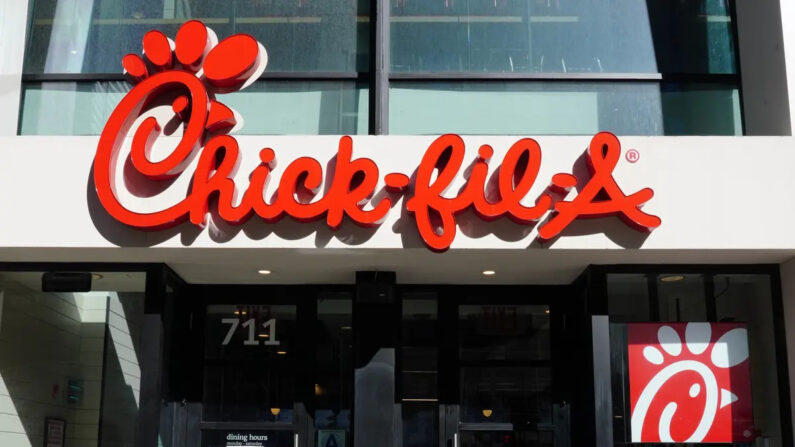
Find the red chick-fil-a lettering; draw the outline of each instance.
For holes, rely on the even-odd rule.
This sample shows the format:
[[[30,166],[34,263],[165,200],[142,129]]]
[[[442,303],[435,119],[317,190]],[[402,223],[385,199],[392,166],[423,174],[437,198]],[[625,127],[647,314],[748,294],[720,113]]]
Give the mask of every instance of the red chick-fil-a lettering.
[[[276,168],[276,153],[271,147],[259,150],[259,164],[249,173],[247,185],[236,185],[236,175],[242,160],[237,140],[228,134],[238,123],[233,111],[217,100],[215,96],[245,87],[263,67],[267,59],[263,47],[251,36],[240,34],[227,38],[214,47],[208,29],[199,21],[189,21],[179,30],[173,55],[166,37],[158,32],[147,33],[143,41],[146,60],[135,54],[125,56],[122,63],[129,78],[135,85],[111,114],[99,140],[93,173],[98,198],[109,214],[117,220],[137,229],[158,230],[189,221],[192,225],[205,226],[212,206],[216,206],[219,219],[238,226],[253,217],[272,223],[286,216],[303,223],[325,218],[325,225],[337,230],[345,218],[363,226],[375,226],[384,221],[398,197],[402,196],[423,241],[431,250],[444,251],[454,243],[457,228],[456,215],[470,208],[485,222],[505,217],[525,226],[536,223],[551,211],[550,217],[538,227],[538,237],[543,240],[555,239],[576,219],[617,215],[633,228],[649,231],[661,225],[660,219],[640,209],[654,194],[649,187],[626,196],[612,175],[622,153],[618,138],[605,131],[594,136],[586,153],[590,177],[571,200],[564,200],[579,182],[571,173],[557,173],[531,207],[523,203],[536,183],[543,158],[540,145],[531,138],[521,138],[508,149],[498,169],[495,191],[486,191],[494,151],[490,145],[481,145],[465,174],[461,172],[466,156],[465,142],[459,135],[441,135],[430,144],[419,163],[413,185],[404,173],[388,173],[382,179],[389,194],[376,194],[382,181],[377,163],[367,158],[353,158],[354,142],[350,136],[341,136],[332,170],[324,173],[322,162],[307,156],[297,158],[282,169],[275,193],[269,198],[264,197]],[[167,182],[183,174],[195,156],[199,156],[186,197],[156,212],[140,213],[126,209],[117,196],[115,175],[123,145],[132,130],[129,160],[135,172],[152,182]],[[162,129],[156,118],[147,116],[134,131],[132,125],[146,110],[168,97],[176,119],[184,123],[184,130],[176,147],[161,161],[152,161],[149,154]],[[456,195],[447,192],[462,173],[467,179]]]

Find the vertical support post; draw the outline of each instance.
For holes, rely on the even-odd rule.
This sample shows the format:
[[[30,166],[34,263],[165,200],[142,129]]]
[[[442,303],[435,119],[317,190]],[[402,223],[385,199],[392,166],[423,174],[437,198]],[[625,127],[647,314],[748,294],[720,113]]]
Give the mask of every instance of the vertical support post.
[[[592,315],[593,360],[594,382],[596,440],[595,445],[602,446],[613,446],[612,393],[611,383],[609,317],[605,315]]]
[[[354,412],[354,447],[395,447],[395,423],[397,411],[395,387],[395,375],[397,335],[397,317],[396,276],[394,272],[356,272],[356,294],[353,311],[354,325],[354,354],[355,376],[354,393],[355,397]]]
[[[389,133],[389,81],[388,77],[390,58],[390,31],[389,27],[390,17],[390,0],[371,0],[370,29],[370,71],[369,76],[371,81],[369,88],[369,133],[375,135],[384,135]]]

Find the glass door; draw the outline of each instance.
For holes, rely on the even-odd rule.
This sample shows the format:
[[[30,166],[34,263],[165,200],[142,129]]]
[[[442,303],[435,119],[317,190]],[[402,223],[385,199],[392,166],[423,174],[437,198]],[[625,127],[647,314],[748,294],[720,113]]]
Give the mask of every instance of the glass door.
[[[402,302],[399,393],[402,419],[402,447],[568,447],[570,443],[570,399],[574,396],[565,389],[573,370],[570,347],[576,340],[566,328],[567,315],[572,312],[570,288],[565,286],[404,286],[400,292]]]
[[[352,343],[352,292],[347,288],[299,287],[269,288],[215,288],[204,290],[205,298],[203,320],[195,325],[203,327],[204,347],[201,370],[202,402],[200,429],[203,447],[306,447],[318,445],[340,447],[352,447],[353,366]]]
[[[544,304],[512,304],[492,301],[457,305],[457,335],[459,399],[458,411],[450,415],[458,420],[453,435],[454,445],[460,447],[491,446],[518,447],[555,446],[554,406],[556,399],[554,388],[554,365],[552,359],[552,344],[553,328],[550,305]]]
[[[203,386],[202,445],[208,447],[247,446],[297,446],[302,434],[299,429],[303,408],[296,406],[298,386],[296,373],[300,356],[298,338],[301,331],[297,322],[298,304],[241,304],[211,304],[207,306],[205,326],[204,375]]]

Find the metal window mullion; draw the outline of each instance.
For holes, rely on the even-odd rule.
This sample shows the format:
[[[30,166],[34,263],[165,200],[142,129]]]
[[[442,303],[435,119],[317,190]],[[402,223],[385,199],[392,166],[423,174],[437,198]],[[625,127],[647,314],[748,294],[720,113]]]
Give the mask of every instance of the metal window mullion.
[[[390,5],[389,0],[371,0],[370,43],[371,41],[370,64],[369,109],[369,133],[376,135],[388,134],[389,84],[390,37],[389,33]]]

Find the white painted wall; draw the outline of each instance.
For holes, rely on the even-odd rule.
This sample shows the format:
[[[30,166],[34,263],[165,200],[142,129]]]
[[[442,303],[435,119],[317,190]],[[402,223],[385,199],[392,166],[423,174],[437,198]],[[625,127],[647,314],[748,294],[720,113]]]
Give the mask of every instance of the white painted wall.
[[[622,137],[624,149],[635,148],[640,152],[640,161],[634,164],[621,159],[613,175],[625,192],[631,193],[650,186],[656,192],[643,209],[662,218],[662,226],[647,236],[631,230],[616,219],[588,220],[577,223],[556,242],[541,246],[534,244],[536,231],[510,222],[486,223],[474,216],[460,216],[458,235],[451,249],[589,249],[610,250],[623,248],[708,250],[719,249],[768,250],[795,250],[795,232],[790,231],[795,214],[795,204],[788,196],[795,188],[791,168],[795,163],[795,138],[669,137]],[[97,138],[93,137],[0,137],[0,232],[0,259],[5,249],[18,247],[65,248],[104,248],[144,246],[167,248],[189,247],[223,249],[266,248],[337,248],[356,249],[422,248],[412,216],[401,217],[402,203],[395,207],[381,226],[371,231],[348,225],[334,234],[323,223],[303,224],[287,220],[277,224],[266,225],[255,217],[240,229],[218,224],[199,232],[186,227],[176,231],[145,232],[133,230],[114,221],[95,200],[90,174]],[[265,195],[272,196],[279,176],[288,163],[299,156],[314,156],[324,167],[336,152],[338,137],[238,136],[242,160],[236,179],[241,189],[248,186],[247,176],[258,163],[257,150],[271,146],[277,153],[278,167]],[[354,157],[371,157],[381,168],[381,176],[389,172],[412,173],[434,137],[418,136],[363,137],[354,137]],[[538,181],[526,200],[531,202],[542,193],[554,173],[569,172],[590,141],[589,137],[538,137],[544,157]],[[193,168],[189,168],[164,194],[148,198],[136,197],[126,191],[122,182],[116,187],[128,208],[141,212],[151,212],[171,205],[184,198]],[[492,172],[516,137],[465,137],[468,145],[465,165],[476,157],[476,149],[485,142],[494,146]],[[457,191],[465,182],[461,172],[449,191]],[[158,144],[173,147],[177,140],[171,137],[159,139]]]

